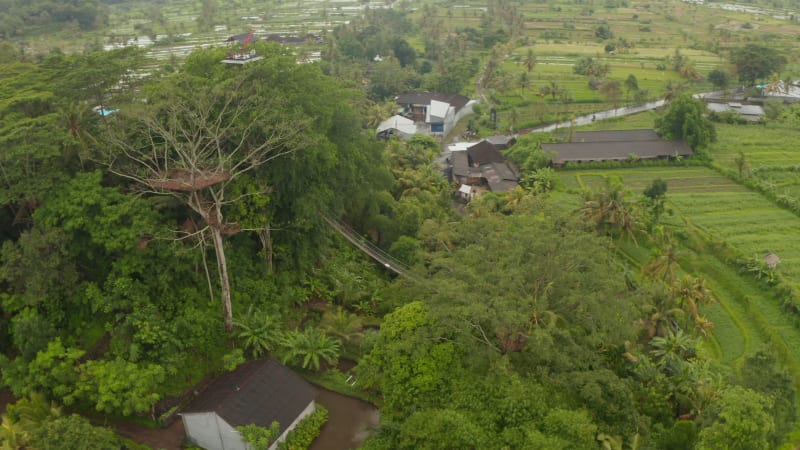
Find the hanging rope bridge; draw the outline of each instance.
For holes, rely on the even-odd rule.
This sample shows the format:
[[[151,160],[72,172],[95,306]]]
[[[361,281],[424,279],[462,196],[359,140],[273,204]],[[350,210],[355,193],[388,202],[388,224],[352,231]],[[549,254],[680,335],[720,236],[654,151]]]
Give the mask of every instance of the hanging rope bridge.
[[[360,250],[381,264],[387,269],[394,272],[399,275],[408,278],[412,278],[409,267],[405,264],[390,255],[372,243],[367,240],[345,223],[326,214],[322,214],[323,219],[335,230]]]

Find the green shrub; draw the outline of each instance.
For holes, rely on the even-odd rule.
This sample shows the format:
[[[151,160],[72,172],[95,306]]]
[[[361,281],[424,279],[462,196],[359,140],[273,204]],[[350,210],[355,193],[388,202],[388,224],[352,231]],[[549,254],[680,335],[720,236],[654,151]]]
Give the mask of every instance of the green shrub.
[[[327,421],[328,417],[328,410],[322,406],[317,404],[314,412],[302,420],[287,436],[286,440],[278,445],[279,450],[306,450],[319,435],[322,427]]]

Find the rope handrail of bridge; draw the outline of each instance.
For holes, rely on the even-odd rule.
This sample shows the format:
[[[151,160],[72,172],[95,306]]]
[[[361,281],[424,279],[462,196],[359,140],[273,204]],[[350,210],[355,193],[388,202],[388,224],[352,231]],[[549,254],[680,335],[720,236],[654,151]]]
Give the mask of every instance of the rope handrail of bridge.
[[[390,255],[375,245],[364,238],[347,224],[322,212],[321,217],[333,228],[359,249],[380,263],[388,269],[404,277],[412,278],[410,274],[410,268],[405,264]]]

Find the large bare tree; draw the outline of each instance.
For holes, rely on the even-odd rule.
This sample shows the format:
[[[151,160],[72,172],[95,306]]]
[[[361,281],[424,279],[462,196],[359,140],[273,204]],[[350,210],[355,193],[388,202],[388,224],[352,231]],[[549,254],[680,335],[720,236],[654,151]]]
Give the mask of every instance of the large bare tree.
[[[182,233],[184,238],[190,234],[204,241],[209,234],[215,251],[226,330],[231,331],[233,326],[230,283],[224,248],[224,236],[242,232],[240,225],[225,221],[223,207],[257,192],[238,194],[233,198],[226,197],[226,189],[232,182],[277,158],[301,149],[306,145],[301,132],[307,122],[294,116],[275,98],[267,99],[246,95],[240,84],[226,90],[211,86],[192,90],[178,89],[157,106],[144,105],[139,111],[128,113],[111,133],[111,143],[107,163],[113,173],[132,181],[147,193],[172,196],[195,212],[201,218],[199,229]]]

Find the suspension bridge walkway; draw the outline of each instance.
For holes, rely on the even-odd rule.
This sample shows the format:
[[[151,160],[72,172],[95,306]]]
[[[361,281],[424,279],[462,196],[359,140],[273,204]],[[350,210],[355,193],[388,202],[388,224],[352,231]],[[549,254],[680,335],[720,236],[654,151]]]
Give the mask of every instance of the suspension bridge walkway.
[[[360,250],[382,265],[387,269],[403,277],[413,279],[409,267],[405,264],[390,255],[372,243],[367,240],[345,223],[326,214],[322,214],[323,219],[335,230]]]

